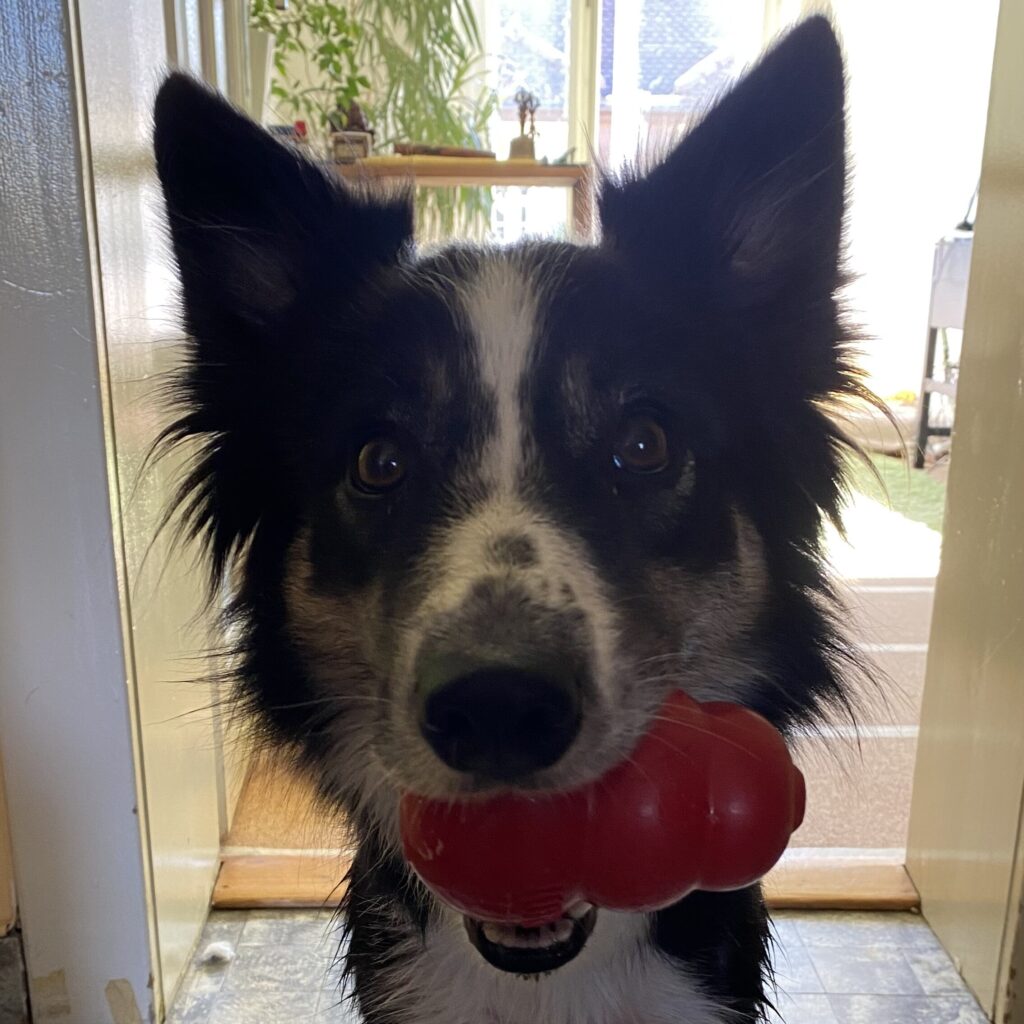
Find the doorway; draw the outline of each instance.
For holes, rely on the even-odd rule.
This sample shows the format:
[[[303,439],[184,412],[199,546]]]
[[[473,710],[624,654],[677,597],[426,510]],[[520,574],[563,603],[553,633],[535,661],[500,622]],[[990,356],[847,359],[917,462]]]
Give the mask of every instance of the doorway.
[[[210,671],[191,657],[210,646],[195,578],[183,563],[168,566],[166,549],[150,543],[174,467],[140,477],[146,449],[160,422],[147,398],[162,373],[180,357],[181,341],[172,322],[174,286],[159,240],[158,200],[148,173],[148,100],[168,55],[223,86],[257,114],[258,46],[248,39],[242,8],[226,1],[212,4],[83,5],[71,32],[58,24],[51,30],[68,42],[68,62],[85,83],[79,111],[87,125],[86,224],[92,233],[84,250],[102,288],[88,314],[103,330],[92,342],[103,352],[98,380],[108,399],[104,425],[116,456],[108,464],[115,507],[113,529],[124,549],[109,556],[121,575],[109,581],[127,615],[122,664],[107,664],[97,677],[130,677],[132,699],[119,711],[130,724],[120,754],[136,743],[138,791],[127,774],[117,780],[143,824],[144,854],[132,868],[131,945],[150,951],[157,1016],[180,988],[190,1011],[233,994],[248,970],[253,978],[272,962],[275,946],[296,950],[296,963],[311,964],[309,937],[324,924],[316,908],[335,896],[348,851],[343,828],[317,814],[305,787],[279,764],[251,758],[245,746],[225,746],[225,723],[213,709],[217,695],[192,683]],[[809,736],[803,762],[812,788],[815,811],[787,866],[803,877],[812,858],[827,871],[824,902],[840,900],[835,877],[874,879],[875,898],[906,909],[918,903],[903,871],[919,709],[939,548],[937,509],[942,503],[942,464],[926,466],[923,477],[878,451],[875,463],[887,485],[890,508],[869,473],[857,476],[848,519],[849,539],[829,537],[834,560],[845,578],[860,640],[907,697],[871,713],[860,737],[839,730],[829,738],[845,760],[841,772]],[[931,246],[955,217],[940,204],[928,207],[929,221],[914,204],[914,184],[925,174],[897,162],[887,173],[868,167],[877,195],[890,197],[854,225],[866,261],[880,268],[852,299],[879,311],[872,325],[882,339],[871,355],[876,388],[898,408],[901,394],[919,387]],[[923,992],[889,993],[963,1006],[941,959],[915,917],[851,918],[860,938],[843,937],[837,919],[782,919],[792,962],[783,969],[801,1003],[789,1019],[845,1020],[881,993],[827,988],[831,948],[856,946],[885,979],[876,950],[896,950],[901,977],[908,970]],[[983,50],[984,15],[955,31],[938,14],[923,20],[886,12],[894,41],[929,37],[942,75],[907,72],[925,105],[926,82],[955,81],[955,62],[948,61],[954,35],[961,53],[969,36]],[[959,162],[940,144],[934,154],[950,211],[960,211],[971,184]],[[878,298],[910,259],[885,226],[899,221],[901,230],[913,223],[915,283]],[[857,43],[876,36],[836,2],[832,5],[854,53],[870,65],[871,48]],[[874,125],[901,85],[895,71],[888,88],[865,99],[863,120]],[[980,150],[980,113],[954,132],[958,151]],[[14,837],[23,879],[31,876],[32,845],[22,832]],[[30,788],[21,776],[11,786],[23,822]],[[888,363],[884,345],[914,335],[905,352]],[[890,121],[887,135],[879,128],[879,146],[898,147]],[[213,945],[222,941],[239,956],[230,965]],[[23,906],[27,921],[41,919],[31,898]],[[982,77],[976,67],[971,77],[975,106]],[[216,910],[203,933],[211,893]],[[238,953],[244,948],[261,951],[249,962]],[[930,126],[951,118],[947,104]],[[189,634],[180,632],[182,622],[198,623]],[[256,909],[243,918],[228,907]],[[41,874],[27,891],[45,888]],[[928,973],[938,961],[942,981]]]

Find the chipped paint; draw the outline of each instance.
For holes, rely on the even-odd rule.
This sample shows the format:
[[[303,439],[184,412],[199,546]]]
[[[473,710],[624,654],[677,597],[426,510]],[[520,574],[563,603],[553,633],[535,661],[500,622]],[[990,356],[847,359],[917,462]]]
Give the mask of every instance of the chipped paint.
[[[33,977],[30,986],[33,1020],[40,1023],[72,1016],[72,1010],[65,972],[61,970],[56,970],[47,975]]]
[[[116,979],[108,982],[105,988],[106,998],[111,1011],[111,1019],[114,1024],[143,1024],[142,1018],[131,983],[126,979]]]

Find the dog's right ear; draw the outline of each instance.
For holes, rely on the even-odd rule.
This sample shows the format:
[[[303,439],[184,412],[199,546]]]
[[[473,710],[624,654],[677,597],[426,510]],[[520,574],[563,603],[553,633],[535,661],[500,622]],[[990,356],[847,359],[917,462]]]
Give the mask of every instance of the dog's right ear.
[[[205,540],[216,580],[233,554],[249,539],[258,522],[289,496],[297,495],[317,471],[318,430],[343,384],[347,314],[380,269],[397,261],[412,237],[412,211],[408,197],[369,200],[349,192],[311,162],[280,143],[212,91],[184,74],[173,74],[162,85],[155,104],[155,156],[182,285],[185,327],[191,341],[187,360],[172,389],[179,415],[160,440],[168,446],[193,437],[199,442],[197,459],[176,500],[188,532]]]

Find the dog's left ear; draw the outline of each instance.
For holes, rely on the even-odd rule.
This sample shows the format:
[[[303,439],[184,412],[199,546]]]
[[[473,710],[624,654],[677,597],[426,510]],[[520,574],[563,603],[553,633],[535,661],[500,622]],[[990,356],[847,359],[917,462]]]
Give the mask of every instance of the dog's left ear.
[[[829,21],[815,16],[793,30],[717,103],[668,158],[644,177],[606,186],[599,201],[606,247],[639,264],[645,280],[696,287],[722,306],[733,310],[794,299],[802,306],[830,298],[838,283],[845,182],[844,72],[840,49]]]
[[[160,438],[164,448],[190,438],[198,442],[193,468],[185,478],[177,498],[187,530],[207,542],[214,580],[272,512],[289,504],[325,470],[326,445],[319,443],[328,416],[347,392],[348,354],[359,301],[373,290],[375,280],[399,264],[412,240],[412,209],[408,196],[373,198],[348,191],[325,170],[286,147],[205,86],[179,72],[168,77],[158,92],[154,112],[154,148],[174,253],[181,279],[187,356],[171,390],[178,416]]]

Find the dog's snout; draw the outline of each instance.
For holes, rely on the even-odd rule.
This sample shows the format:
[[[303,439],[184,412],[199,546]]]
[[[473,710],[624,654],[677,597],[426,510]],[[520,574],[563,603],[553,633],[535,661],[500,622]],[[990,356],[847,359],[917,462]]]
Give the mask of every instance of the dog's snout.
[[[498,664],[447,671],[435,661],[420,671],[417,688],[421,733],[440,759],[451,768],[487,781],[512,782],[553,765],[564,755],[579,732],[581,717],[581,691],[576,675],[556,669],[523,668]]]

